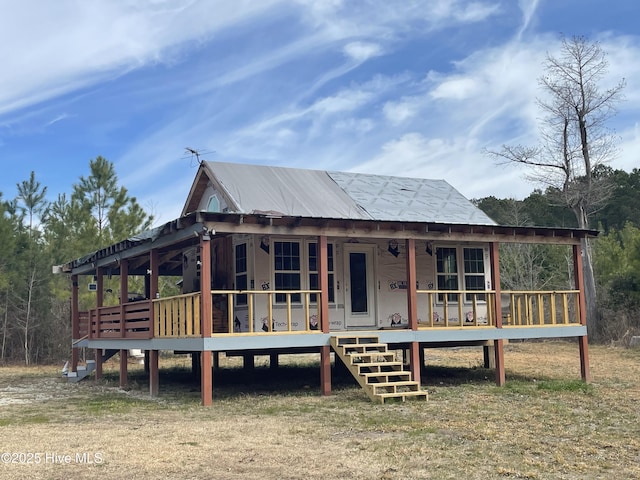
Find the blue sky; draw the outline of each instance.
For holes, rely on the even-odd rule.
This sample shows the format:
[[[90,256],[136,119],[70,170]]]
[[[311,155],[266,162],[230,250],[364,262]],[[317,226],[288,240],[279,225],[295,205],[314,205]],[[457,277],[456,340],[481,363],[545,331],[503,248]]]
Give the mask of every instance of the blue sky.
[[[488,196],[524,198],[534,188],[521,168],[498,166],[481,152],[486,148],[498,149],[502,144],[536,144],[538,117],[535,99],[540,93],[536,82],[546,53],[557,51],[560,35],[584,35],[601,42],[610,63],[605,85],[626,78],[625,99],[610,126],[620,137],[620,153],[610,166],[627,170],[640,166],[640,4],[635,0],[474,0],[146,0],[96,1],[67,0],[0,0],[0,65],[0,191],[5,199],[15,197],[17,183],[28,178],[32,169],[53,200],[60,193],[68,192],[81,175],[87,175],[89,160],[101,154],[115,164],[120,181],[160,223],[178,217],[196,171],[196,162],[184,148],[198,149],[202,159],[445,179],[470,199]]]

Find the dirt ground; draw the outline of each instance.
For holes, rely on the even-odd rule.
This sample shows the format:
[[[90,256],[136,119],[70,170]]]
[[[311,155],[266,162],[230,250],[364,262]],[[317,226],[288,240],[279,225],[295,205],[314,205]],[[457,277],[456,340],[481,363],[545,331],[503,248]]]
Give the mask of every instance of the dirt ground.
[[[331,397],[320,397],[318,368],[314,358],[284,357],[277,372],[261,365],[266,362],[258,360],[252,373],[239,368],[237,359],[222,362],[222,369],[214,373],[214,407],[201,408],[198,387],[185,367],[191,364],[183,357],[161,359],[160,398],[150,399],[144,371],[137,364],[130,364],[130,386],[125,390],[118,387],[116,358],[105,365],[105,380],[68,384],[59,375],[60,367],[0,367],[0,478],[22,479],[149,478],[210,479],[319,479],[343,478],[366,479],[492,479],[505,478],[560,479],[640,478],[640,350],[590,346],[592,384],[581,383],[577,343],[539,343],[512,343],[506,346],[507,386],[496,388],[492,371],[482,368],[482,350],[474,348],[427,350],[423,387],[429,391],[429,401],[376,405],[340,370],[333,371],[334,389]]]

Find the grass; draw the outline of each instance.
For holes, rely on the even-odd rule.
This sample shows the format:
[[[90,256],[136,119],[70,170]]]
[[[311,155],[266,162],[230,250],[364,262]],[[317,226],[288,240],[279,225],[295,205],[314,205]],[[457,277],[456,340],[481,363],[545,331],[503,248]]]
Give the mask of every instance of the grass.
[[[0,444],[2,452],[100,453],[101,464],[51,464],[26,465],[0,464],[0,478],[141,478],[308,479],[341,478],[382,479],[428,478],[503,479],[507,478],[560,479],[640,478],[640,351],[591,346],[592,385],[579,382],[578,347],[573,343],[550,343],[514,343],[506,346],[507,386],[495,387],[493,371],[481,367],[482,352],[477,349],[447,349],[428,351],[423,387],[429,391],[430,401],[379,405],[371,402],[344,371],[333,371],[333,396],[319,397],[319,374],[315,358],[283,358],[277,372],[257,360],[254,372],[243,371],[235,358],[223,361],[224,368],[214,374],[214,407],[200,408],[199,384],[192,379],[186,358],[161,358],[160,398],[151,400],[147,394],[148,382],[140,366],[130,365],[130,386],[125,390],[118,388],[117,362],[106,363],[104,380],[67,384],[58,378],[59,368],[0,367],[0,399],[12,399],[0,407]]]

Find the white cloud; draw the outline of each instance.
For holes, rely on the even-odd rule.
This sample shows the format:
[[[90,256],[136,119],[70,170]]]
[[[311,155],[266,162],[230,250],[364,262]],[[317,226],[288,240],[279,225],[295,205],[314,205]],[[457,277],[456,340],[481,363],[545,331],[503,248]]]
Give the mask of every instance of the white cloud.
[[[417,99],[403,99],[399,101],[389,101],[384,104],[383,112],[387,120],[394,125],[399,125],[413,119],[417,113]]]
[[[0,15],[0,44],[5,45],[20,45],[19,49],[3,48],[0,57],[4,72],[10,71],[14,74],[0,76],[0,115],[74,90],[119,76],[142,66],[159,62],[172,62],[181,55],[177,49],[186,42],[205,38],[218,31],[257,15],[274,4],[274,0],[268,0],[257,3],[245,0],[217,2],[214,16],[209,2],[195,2],[188,0],[149,3],[136,0],[128,2],[95,1],[90,3],[67,0],[52,2],[39,2],[36,9],[30,2],[14,2],[11,6],[11,15]]]
[[[373,57],[380,56],[383,52],[381,46],[377,44],[369,42],[363,42],[358,41],[349,43],[343,48],[344,54],[357,62],[361,63]]]

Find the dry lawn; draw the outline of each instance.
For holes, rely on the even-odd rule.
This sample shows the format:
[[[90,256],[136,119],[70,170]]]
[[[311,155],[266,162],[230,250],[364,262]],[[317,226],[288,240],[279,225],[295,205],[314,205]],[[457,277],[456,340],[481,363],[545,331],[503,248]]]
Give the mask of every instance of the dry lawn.
[[[123,479],[170,478],[193,479],[313,479],[349,478],[360,479],[487,479],[506,478],[559,479],[640,478],[640,351],[591,346],[592,385],[586,386],[580,382],[577,343],[512,343],[506,347],[507,386],[495,388],[492,371],[481,368],[481,349],[428,350],[424,383],[430,394],[430,401],[376,405],[341,371],[334,372],[334,395],[320,398],[317,364],[293,367],[285,363],[302,361],[294,357],[284,359],[277,374],[259,365],[252,374],[231,367],[237,359],[215,374],[214,408],[200,408],[198,386],[189,379],[186,360],[161,359],[161,398],[152,401],[146,393],[146,380],[138,364],[130,367],[131,388],[124,390],[117,388],[116,361],[108,362],[104,381],[87,380],[71,385],[58,378],[59,368],[0,367],[0,478],[23,479]]]

